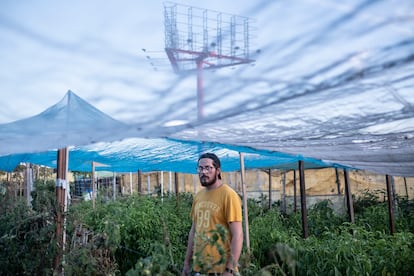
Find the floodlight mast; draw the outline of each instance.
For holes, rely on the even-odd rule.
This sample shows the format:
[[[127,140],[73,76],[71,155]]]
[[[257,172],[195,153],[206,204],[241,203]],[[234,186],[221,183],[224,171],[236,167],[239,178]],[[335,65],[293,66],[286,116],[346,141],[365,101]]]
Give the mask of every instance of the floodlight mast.
[[[249,18],[241,16],[232,15],[210,10],[197,8],[178,4],[171,2],[164,2],[165,50],[173,69],[176,73],[193,71],[197,71],[197,100],[198,120],[203,120],[203,69],[216,69],[255,62],[249,56],[250,27]]]

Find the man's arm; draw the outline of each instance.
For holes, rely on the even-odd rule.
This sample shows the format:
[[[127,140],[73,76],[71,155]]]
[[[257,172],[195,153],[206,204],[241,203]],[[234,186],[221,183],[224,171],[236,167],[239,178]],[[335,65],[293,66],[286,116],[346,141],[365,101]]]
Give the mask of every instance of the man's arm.
[[[238,222],[230,222],[229,225],[230,230],[232,238],[231,241],[230,246],[231,254],[230,259],[226,262],[226,267],[233,270],[236,270],[241,253],[243,244],[243,233],[242,222],[236,221]]]
[[[189,275],[189,274],[191,271],[191,266],[190,266],[193,253],[194,239],[195,232],[195,228],[194,221],[188,236],[188,240],[186,254],[185,256],[183,269],[182,274],[184,276]]]

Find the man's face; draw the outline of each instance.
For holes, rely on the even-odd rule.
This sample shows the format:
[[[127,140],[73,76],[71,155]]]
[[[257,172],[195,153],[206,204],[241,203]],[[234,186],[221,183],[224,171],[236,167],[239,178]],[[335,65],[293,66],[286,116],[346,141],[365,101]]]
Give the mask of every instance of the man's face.
[[[203,158],[199,160],[198,165],[198,171],[200,182],[202,186],[207,187],[212,185],[217,182],[218,174],[218,170],[220,169],[216,169],[213,164],[213,160],[208,158]]]

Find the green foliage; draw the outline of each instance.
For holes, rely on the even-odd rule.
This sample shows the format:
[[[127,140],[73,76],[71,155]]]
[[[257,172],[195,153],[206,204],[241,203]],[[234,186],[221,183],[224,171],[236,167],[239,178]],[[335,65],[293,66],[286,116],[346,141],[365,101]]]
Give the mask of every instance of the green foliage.
[[[82,214],[75,216],[77,220],[90,227],[95,231],[99,232],[103,232],[107,235],[109,240],[116,241],[116,250],[113,251],[120,270],[122,275],[132,268],[136,270],[140,268],[144,270],[149,268],[145,264],[152,260],[156,259],[160,262],[160,254],[154,253],[154,249],[162,247],[154,247],[154,244],[158,244],[163,245],[168,253],[165,257],[168,261],[170,269],[174,271],[181,271],[181,267],[184,257],[187,240],[187,235],[191,225],[189,215],[191,204],[185,202],[178,204],[175,197],[164,197],[163,199],[143,196],[133,196],[113,202],[104,203],[98,201],[94,210],[91,207],[91,202],[84,202],[71,210],[75,214]],[[108,229],[108,225],[119,227],[119,236],[113,237],[114,231]],[[192,198],[182,196],[180,201]]]
[[[353,200],[354,213],[358,213],[363,212],[364,209],[371,206],[375,206],[378,205],[379,201],[379,196],[385,194],[385,190],[381,190],[373,191],[365,190],[362,194]]]
[[[152,245],[151,255],[145,258],[140,258],[136,264],[134,268],[131,269],[124,275],[129,276],[143,276],[147,275],[149,276],[154,275],[163,276],[176,275],[179,273],[179,269],[178,272],[175,267],[171,266],[171,263],[174,263],[171,253],[165,245],[157,242]],[[169,255],[171,258],[169,259],[165,257]]]
[[[77,242],[75,237],[73,238],[69,248],[64,255],[64,262],[63,264],[65,275],[115,275],[119,272],[117,264],[113,256],[114,245],[110,238],[104,233],[95,233],[87,229],[83,229],[78,227],[79,233],[87,234],[85,242]]]
[[[278,243],[282,243],[286,241],[289,237],[289,233],[286,231],[282,231],[284,223],[284,219],[280,212],[272,209],[261,216],[256,217],[251,219],[249,222],[251,226],[249,230],[250,230],[250,241],[251,253],[253,257],[253,261],[256,262],[259,267],[267,266],[277,262],[277,255],[274,254],[274,246]]]
[[[250,236],[252,259],[254,263],[242,268],[242,275],[412,275],[414,271],[414,233],[403,227],[400,232],[391,237],[385,229],[389,226],[386,222],[381,224],[381,231],[372,231],[373,227],[366,227],[367,221],[375,225],[379,217],[387,217],[386,209],[382,203],[370,204],[364,212],[365,216],[356,218],[362,220],[362,225],[345,223],[345,218],[337,215],[332,211],[328,202],[321,202],[309,210],[308,217],[310,237],[302,240],[300,229],[301,225],[300,214],[294,214],[284,217],[276,211],[269,211],[260,216],[250,219]],[[412,213],[401,210],[399,220],[404,220],[405,215]],[[281,251],[281,245],[291,250]],[[404,206],[411,206],[409,203]]]
[[[322,235],[325,232],[333,231],[344,222],[348,219],[342,216],[341,216],[334,213],[332,203],[330,200],[322,200],[316,204],[309,210],[308,215],[308,221],[309,233],[318,236]]]
[[[209,231],[206,235],[200,236],[198,237],[203,241],[204,246],[200,248],[194,255],[193,259],[194,265],[199,267],[201,273],[208,273],[209,270],[217,265],[221,265],[225,263],[226,259],[225,258],[225,251],[223,247],[220,242],[224,241],[227,235],[227,231],[225,227],[221,225],[217,225],[217,228]],[[213,258],[209,259],[209,256],[203,256],[202,251],[208,246],[215,247],[220,255],[222,257],[217,261],[215,263]]]
[[[40,181],[35,181],[34,186],[34,190],[31,195],[32,195],[32,206],[33,210],[41,213],[43,212],[47,212],[54,209],[56,203],[55,192],[55,181],[50,181],[50,180],[45,183],[44,183]]]
[[[2,275],[50,275],[53,270],[53,260],[56,254],[56,248],[54,240],[54,234],[55,230],[53,210],[41,213],[33,211],[27,204],[25,200],[23,201],[18,200],[14,202],[9,201],[9,207],[8,212],[0,215],[0,264]],[[33,256],[42,256],[41,258]]]
[[[397,221],[397,229],[403,229],[404,231],[408,231],[412,233],[414,233],[414,201],[405,199],[400,199],[398,205],[398,212],[396,217]]]
[[[266,195],[262,194],[259,199],[254,199],[248,198],[247,201],[248,211],[251,217],[255,217],[260,216],[267,212],[269,209],[269,203]]]
[[[319,238],[312,236],[305,240],[298,248],[299,257],[298,262],[298,275],[319,275],[322,273],[325,275],[387,275],[388,272],[391,275],[410,275],[414,271],[413,260],[413,233],[408,233],[392,236],[379,232],[372,232],[368,231],[363,228],[345,223],[334,232],[324,232],[323,236]]]
[[[378,198],[367,194],[366,198],[356,199],[355,224],[350,224],[345,217],[334,214],[329,201],[323,201],[308,210],[309,238],[302,239],[301,213],[281,214],[275,205],[270,208],[264,200],[248,200],[250,255],[244,247],[240,262],[241,275],[399,275],[414,275],[414,237],[413,226],[414,222],[413,201],[397,198],[398,206],[395,210],[396,226],[397,233],[390,236],[387,204],[380,202]],[[192,201],[192,194],[180,194],[180,196],[170,195],[163,197],[132,196],[108,202],[98,198],[94,209],[90,201],[70,206],[66,222],[67,244],[64,253],[64,266],[66,275],[180,275],[187,243],[188,232],[191,226],[189,215]],[[56,209],[54,183],[36,183],[36,191],[33,195],[33,208],[29,208],[24,201],[9,201],[5,198],[0,198],[0,264],[2,275],[52,275],[57,248],[54,238]],[[209,242],[213,243],[221,237],[219,231]]]
[[[370,231],[377,231],[390,233],[389,226],[389,217],[388,202],[378,201],[378,195],[367,192],[364,195],[356,199],[354,204],[355,210],[355,220],[356,224],[364,227]],[[406,231],[414,233],[414,201],[397,197],[395,199],[396,205],[393,209],[396,229],[401,232]],[[382,193],[380,190],[376,193]]]

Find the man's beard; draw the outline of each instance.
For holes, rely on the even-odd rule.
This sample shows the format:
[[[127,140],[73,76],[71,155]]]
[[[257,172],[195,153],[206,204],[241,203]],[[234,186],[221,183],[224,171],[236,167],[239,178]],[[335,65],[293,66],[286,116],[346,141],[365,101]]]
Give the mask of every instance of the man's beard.
[[[213,185],[215,182],[216,184],[217,179],[217,175],[213,175],[215,176],[213,178],[209,180],[209,177],[205,175],[198,177],[200,178],[200,182],[203,187],[207,187]]]

